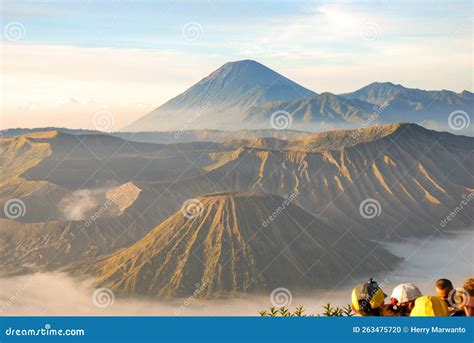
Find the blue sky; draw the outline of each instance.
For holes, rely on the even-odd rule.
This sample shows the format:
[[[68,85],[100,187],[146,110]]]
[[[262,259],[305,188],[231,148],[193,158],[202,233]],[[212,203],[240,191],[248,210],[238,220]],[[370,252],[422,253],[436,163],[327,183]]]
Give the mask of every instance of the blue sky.
[[[187,2],[127,1],[112,1],[56,1],[35,2],[36,8],[31,8],[31,1],[6,1],[4,9],[4,18],[12,20],[20,20],[30,28],[28,39],[36,42],[60,44],[76,44],[84,47],[92,44],[104,47],[138,47],[146,49],[179,47],[182,43],[181,39],[181,27],[188,21],[198,21],[208,28],[206,42],[222,38],[227,33],[247,35],[251,27],[240,25],[245,24],[257,27],[260,22],[270,18],[285,17],[289,14],[304,14],[304,3],[278,2],[247,2],[191,1]],[[214,30],[223,28],[225,32]]]
[[[347,92],[374,81],[390,81],[410,87],[433,89],[472,90],[472,44],[473,6],[471,1],[217,1],[135,1],[129,0],[91,1],[19,1],[3,0],[1,9],[2,49],[4,84],[3,126],[20,125],[26,121],[38,125],[63,121],[64,113],[71,113],[71,126],[88,126],[82,121],[74,121],[78,111],[94,111],[93,107],[108,108],[116,113],[117,125],[123,125],[181,92],[226,62],[249,58],[257,60],[308,88],[316,91]],[[12,22],[19,25],[20,38],[10,39],[8,31]]]
[[[106,1],[78,0],[65,1],[3,0],[2,26],[13,20],[20,20],[28,29],[27,40],[31,42],[102,47],[157,49],[178,49],[229,54],[236,53],[229,43],[234,42],[250,41],[267,25],[280,20],[291,23],[305,17],[315,19],[313,24],[318,25],[318,16],[323,17],[325,13],[317,13],[326,6],[337,5],[368,15],[380,14],[404,21],[412,20],[428,24],[420,31],[401,30],[397,32],[391,32],[387,39],[397,40],[409,37],[446,36],[452,34],[473,10],[471,1],[399,1],[395,2],[383,0],[367,1],[229,1],[174,1],[110,0]],[[181,36],[182,25],[191,21],[199,22],[203,28],[203,36],[199,43],[191,46],[182,41]],[[331,48],[338,50],[338,45],[334,44]],[[353,48],[358,49],[355,43]]]

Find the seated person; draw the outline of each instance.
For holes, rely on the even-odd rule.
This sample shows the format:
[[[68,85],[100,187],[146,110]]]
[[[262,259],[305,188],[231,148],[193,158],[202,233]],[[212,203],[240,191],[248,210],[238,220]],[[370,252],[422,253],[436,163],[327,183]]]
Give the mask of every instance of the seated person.
[[[418,287],[411,283],[406,283],[396,286],[392,291],[390,304],[395,312],[400,316],[409,316],[415,304],[416,299],[422,296],[422,294]]]
[[[435,284],[436,296],[445,302],[448,307],[451,316],[464,316],[464,310],[460,309],[456,302],[454,298],[456,294],[456,290],[455,290],[451,281],[447,279],[443,278],[438,280],[437,280]]]
[[[463,287],[464,288],[460,291],[464,294],[460,294],[462,300],[461,305],[461,307],[464,311],[466,316],[474,316],[474,278],[469,278],[464,282]]]
[[[352,307],[354,311],[358,314],[362,316],[382,316],[383,312],[384,300],[386,296],[382,290],[375,281],[374,282],[371,277],[368,282],[358,285],[353,289],[351,297],[352,301]]]

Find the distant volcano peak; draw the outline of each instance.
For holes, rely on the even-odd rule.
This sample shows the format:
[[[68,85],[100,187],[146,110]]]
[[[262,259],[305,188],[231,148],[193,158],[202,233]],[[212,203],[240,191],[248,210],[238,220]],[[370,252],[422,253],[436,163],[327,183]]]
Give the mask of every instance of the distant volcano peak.
[[[314,92],[304,88],[264,65],[256,61],[247,59],[238,61],[226,63],[199,82],[198,85],[201,85],[211,83],[218,83],[221,88],[229,90],[233,88],[237,89],[241,91],[249,88],[267,86],[273,87],[278,86],[283,86],[294,87],[294,91],[300,92],[304,95],[313,95]]]
[[[242,60],[233,62],[228,62],[195,84],[184,92],[130,125],[127,129],[133,131],[154,128],[160,130],[175,130],[185,125],[189,126],[190,118],[198,116],[200,120],[192,120],[193,128],[220,127],[228,127],[229,123],[241,120],[241,114],[251,107],[268,102],[293,100],[300,99],[316,95],[314,92],[300,85],[258,62],[253,60]]]

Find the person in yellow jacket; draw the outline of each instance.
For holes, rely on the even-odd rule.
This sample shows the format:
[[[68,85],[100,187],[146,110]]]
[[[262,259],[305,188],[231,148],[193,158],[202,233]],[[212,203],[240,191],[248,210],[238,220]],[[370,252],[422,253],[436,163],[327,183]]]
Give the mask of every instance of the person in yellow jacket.
[[[353,290],[351,295],[352,309],[358,314],[362,316],[383,316],[384,299],[387,298],[385,294],[376,282],[371,278],[366,283],[357,285]]]
[[[429,295],[424,295],[426,296],[421,296],[417,298],[414,302],[413,308],[410,313],[410,316],[449,316],[449,312],[448,308],[446,304],[443,300],[438,297]]]

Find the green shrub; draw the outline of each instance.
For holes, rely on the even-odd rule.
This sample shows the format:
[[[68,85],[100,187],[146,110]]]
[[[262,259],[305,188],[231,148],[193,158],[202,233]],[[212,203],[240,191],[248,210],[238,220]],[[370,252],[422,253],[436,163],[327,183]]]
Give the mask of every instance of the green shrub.
[[[314,314],[304,314],[305,310],[303,306],[298,306],[300,307],[296,307],[295,311],[293,312],[285,307],[280,307],[278,308],[272,307],[267,311],[259,311],[260,316],[265,317],[275,317],[280,316],[287,317],[294,316],[292,317],[311,316],[315,316]],[[343,307],[332,307],[329,303],[323,307],[324,311],[316,316],[347,316],[347,317],[354,316],[354,313],[350,305]]]

